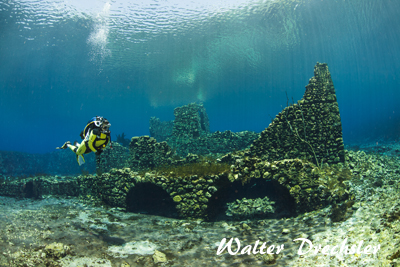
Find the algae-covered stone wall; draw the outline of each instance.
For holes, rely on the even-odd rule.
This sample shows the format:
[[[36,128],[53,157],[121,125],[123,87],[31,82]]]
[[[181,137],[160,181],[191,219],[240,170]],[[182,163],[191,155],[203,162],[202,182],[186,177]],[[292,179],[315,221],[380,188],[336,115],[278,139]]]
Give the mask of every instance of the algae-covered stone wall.
[[[127,208],[127,199],[129,194],[153,195],[155,186],[162,189],[170,199],[180,217],[187,218],[209,218],[208,212],[210,201],[218,191],[224,188],[229,188],[236,182],[253,184],[259,179],[274,181],[282,188],[287,191],[289,195],[294,201],[293,211],[298,212],[311,211],[325,206],[329,204],[338,203],[349,199],[348,186],[348,180],[351,176],[344,168],[319,169],[312,163],[298,159],[287,159],[279,161],[267,162],[257,158],[241,157],[231,167],[231,171],[213,175],[200,176],[196,175],[178,176],[171,175],[167,176],[151,172],[141,175],[129,169],[115,169],[98,177],[98,190],[101,194],[102,200],[111,205]],[[154,187],[148,187],[148,192],[143,192],[143,187],[138,191],[134,191],[137,184],[148,184]],[[291,202],[291,199],[282,199],[282,201]]]
[[[88,191],[84,190],[90,195],[95,196],[109,205],[124,208],[129,208],[129,199],[137,195],[146,196],[153,196],[152,199],[156,200],[155,206],[160,205],[165,198],[169,198],[169,205],[173,205],[179,216],[183,218],[206,218],[209,198],[217,191],[216,185],[221,177],[227,181],[227,174],[213,175],[208,175],[204,177],[200,177],[196,175],[181,177],[169,177],[152,173],[147,173],[142,176],[128,168],[122,169],[113,169],[108,173],[104,173],[99,176],[79,176],[78,183],[82,189],[87,187]],[[147,184],[148,191],[143,191],[142,184]],[[164,192],[164,196],[160,198],[160,190]],[[158,187],[158,193],[155,192]]]
[[[237,159],[235,163],[232,167],[229,176],[229,181],[241,181],[244,183],[254,181],[254,179],[265,179],[275,181],[282,186],[287,189],[290,195],[294,199],[296,212],[301,212],[314,210],[332,203],[338,203],[349,198],[348,187],[348,181],[352,175],[346,170],[341,167],[321,169],[309,162],[298,159],[287,159],[269,162],[263,161],[259,158],[254,158],[244,157],[246,158]]]
[[[221,132],[217,131],[217,132],[196,138],[188,138],[184,139],[171,136],[167,141],[170,146],[176,149],[176,153],[181,156],[185,156],[189,153],[192,153],[202,155],[217,153],[227,153],[244,149],[250,146],[253,142],[259,136],[257,133],[248,131],[239,132],[235,133],[228,130],[227,131]]]
[[[108,173],[104,173],[100,175],[83,175],[76,178],[46,177],[39,177],[0,182],[0,195],[38,198],[44,195],[64,195],[90,197],[111,206],[124,208],[138,213],[144,205],[146,208],[157,209],[159,213],[165,210],[175,210],[178,217],[185,218],[198,218],[209,219],[214,205],[215,205],[219,190],[232,190],[234,184],[254,184],[261,180],[268,180],[276,182],[270,186],[279,186],[278,191],[286,190],[279,201],[290,203],[294,200],[292,210],[298,213],[317,209],[329,204],[334,204],[342,202],[350,198],[348,191],[348,180],[350,176],[343,168],[334,169],[334,168],[320,170],[314,164],[297,159],[286,159],[281,161],[267,162],[257,158],[239,157],[231,167],[231,171],[210,175],[176,175],[172,172],[168,176],[153,171],[140,174],[128,168],[120,169],[113,169]],[[224,199],[219,196],[218,203],[224,203]]]
[[[150,136],[155,138],[157,142],[166,141],[171,148],[175,151],[177,155],[184,157],[189,153],[201,155],[220,153],[227,153],[244,149],[249,147],[256,138],[258,138],[258,134],[250,131],[244,131],[235,133],[228,130],[223,132],[218,131],[210,133],[209,119],[206,110],[202,104],[192,103],[184,106],[175,108],[174,113],[175,117],[174,121],[161,122],[158,118],[152,117],[150,120]]]
[[[273,162],[263,161],[259,158],[239,157],[231,167],[230,171],[211,175],[190,175],[180,176],[170,172],[167,176],[154,171],[141,174],[133,171],[129,168],[121,169],[114,169],[97,177],[94,181],[92,176],[81,176],[78,182],[81,187],[88,187],[91,194],[96,196],[109,205],[129,209],[130,198],[140,195],[136,202],[146,197],[147,202],[154,201],[154,206],[161,206],[161,203],[167,203],[175,209],[179,217],[186,218],[201,218],[206,219],[210,217],[210,205],[216,204],[215,199],[219,190],[229,190],[235,183],[246,184],[254,184],[261,180],[274,181],[270,186],[280,186],[276,190],[287,191],[282,196],[280,202],[293,203],[291,210],[297,213],[314,210],[332,204],[343,202],[351,197],[348,191],[348,181],[351,176],[348,170],[340,166],[336,168],[332,167],[321,169],[309,162],[298,159],[287,159]],[[137,211],[140,207],[132,210]],[[222,198],[217,201],[224,201]]]
[[[183,138],[188,137],[192,138],[196,138],[202,135],[205,135],[210,132],[209,121],[208,116],[202,104],[191,103],[185,106],[174,108],[174,114],[175,118],[173,128],[172,135],[176,137]]]
[[[279,113],[267,129],[262,132],[259,139],[255,140],[251,148],[251,152],[255,155],[260,157],[264,160],[272,161],[277,160],[299,158],[308,160],[320,166],[323,163],[335,163],[344,162],[344,148],[342,136],[342,129],[340,115],[334,87],[327,64],[323,63],[317,63],[314,69],[314,77],[311,78],[302,99],[297,102],[292,104]]]
[[[130,153],[130,158],[128,162],[128,166],[133,169],[137,170],[146,169],[167,164],[169,164],[174,153],[166,142],[162,142],[158,143],[153,137],[145,136],[140,137],[132,137],[129,147]]]
[[[220,179],[226,179],[226,174],[221,174],[219,175],[208,175],[200,178],[198,175],[194,175],[183,177],[174,177],[176,178],[157,176],[154,179],[154,183],[162,187],[170,196],[176,204],[176,209],[178,210],[180,217],[187,218],[207,218],[208,201],[217,190],[217,185]]]
[[[103,152],[100,156],[96,156],[96,164],[97,172],[99,173],[108,172],[113,168],[124,168],[128,166],[128,161],[130,157],[130,154],[129,149],[123,146],[117,142],[112,141],[103,151]]]
[[[130,168],[126,168],[122,169],[113,169],[108,173],[104,173],[101,175],[94,178],[94,181],[91,176],[87,177],[82,177],[78,182],[86,187],[92,188],[91,194],[99,198],[107,204],[111,206],[121,207],[126,208],[126,200],[127,194],[131,187],[135,186],[135,176],[137,173],[132,172]]]

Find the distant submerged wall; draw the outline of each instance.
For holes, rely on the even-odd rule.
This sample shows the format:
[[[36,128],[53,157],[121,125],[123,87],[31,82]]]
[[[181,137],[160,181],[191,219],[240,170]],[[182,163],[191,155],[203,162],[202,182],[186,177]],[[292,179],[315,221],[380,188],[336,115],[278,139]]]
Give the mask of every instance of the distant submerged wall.
[[[241,150],[249,147],[253,141],[258,137],[257,133],[249,131],[245,131],[234,133],[229,130],[222,132],[218,131],[211,133],[210,130],[209,119],[205,107],[201,104],[191,103],[184,106],[178,107],[174,109],[175,120],[165,122],[161,122],[158,118],[152,117],[150,121],[150,134],[159,142],[166,141],[169,146],[180,156],[185,157],[190,153],[194,154],[203,155],[215,153],[226,153]]]
[[[303,98],[296,103],[287,106],[283,111],[279,113],[269,126],[261,133],[259,138],[252,143],[251,150],[252,154],[268,161],[299,158],[309,160],[318,165],[322,163],[335,163],[344,162],[344,146],[342,136],[342,130],[340,114],[334,87],[328,67],[326,63],[316,63],[314,70],[314,76],[309,81]]]
[[[191,103],[185,106],[175,108],[174,111],[175,119],[173,127],[172,135],[179,138],[195,138],[206,135],[210,132],[209,121],[208,116],[202,104]]]
[[[15,177],[16,176],[43,175],[69,175],[80,174],[83,172],[88,172],[93,173],[95,170],[95,159],[94,155],[85,155],[85,163],[83,166],[79,166],[76,160],[76,157],[73,152],[69,150],[60,150],[44,154],[34,154],[21,152],[7,151],[0,151],[0,175]]]
[[[150,122],[150,136],[155,138],[159,142],[165,141],[172,136],[178,138],[197,138],[206,135],[210,133],[210,129],[208,116],[204,107],[202,104],[190,103],[190,104],[175,108],[174,111],[175,120],[171,121],[160,121],[160,119],[155,117],[151,117]]]

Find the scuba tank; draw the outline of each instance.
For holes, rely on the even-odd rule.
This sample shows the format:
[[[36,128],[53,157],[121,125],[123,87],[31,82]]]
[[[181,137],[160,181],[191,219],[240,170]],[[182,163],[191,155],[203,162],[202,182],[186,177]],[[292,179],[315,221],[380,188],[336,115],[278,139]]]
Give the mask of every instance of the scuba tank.
[[[100,128],[100,127],[104,120],[104,118],[99,116],[95,116],[97,117],[94,117],[90,120],[88,122],[86,126],[83,131],[81,131],[80,135],[81,139],[85,139],[85,137],[87,134],[89,130],[96,128]]]

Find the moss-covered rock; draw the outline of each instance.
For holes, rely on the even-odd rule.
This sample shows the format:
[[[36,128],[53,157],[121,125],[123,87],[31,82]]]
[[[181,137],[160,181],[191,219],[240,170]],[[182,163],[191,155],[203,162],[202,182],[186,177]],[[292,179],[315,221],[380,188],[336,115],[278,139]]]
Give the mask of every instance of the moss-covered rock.
[[[178,195],[177,195],[173,197],[173,201],[176,202],[181,202],[182,200],[182,198]]]
[[[165,254],[157,250],[156,249],[152,257],[154,261],[155,264],[160,263],[162,263],[167,262],[167,258]]]
[[[263,198],[247,199],[245,198],[241,199],[237,199],[233,202],[227,203],[226,215],[231,217],[236,220],[248,219],[252,219],[260,217],[266,217],[264,216],[270,213],[275,213],[275,202],[270,200],[267,196]]]
[[[69,246],[65,245],[62,243],[54,243],[47,245],[44,249],[45,252],[47,257],[57,259],[59,259],[67,255],[67,252],[68,254],[70,250]]]
[[[196,138],[202,135],[205,135],[210,132],[208,116],[203,105],[201,104],[192,103],[185,106],[175,108],[174,111],[175,118],[172,133],[172,135],[179,138],[183,138],[187,137],[192,138]]]
[[[261,158],[267,161],[298,158],[310,161],[320,167],[323,163],[334,164],[345,161],[344,154],[344,148],[342,136],[342,129],[339,109],[333,84],[327,64],[323,63],[317,63],[314,69],[314,77],[311,78],[302,99],[288,106],[276,116],[267,129],[262,132],[259,138],[255,140],[251,148],[252,154]]]
[[[297,212],[311,211],[322,207],[331,203],[340,202],[349,198],[349,189],[348,185],[345,181],[349,179],[351,175],[347,169],[343,167],[332,168],[334,167],[320,169],[312,163],[298,159],[287,159],[279,161],[267,162],[255,157],[249,158],[238,159],[232,167],[230,177],[235,181],[240,181],[245,184],[253,179],[257,179],[261,178],[275,181],[288,190],[291,196],[294,200],[296,204],[295,208]]]
[[[118,169],[128,167],[128,162],[130,155],[128,147],[123,146],[117,142],[111,142],[111,144],[106,147],[103,152],[100,156],[96,156],[96,163],[97,173],[100,174],[105,172],[109,172],[113,167]]]
[[[143,170],[163,165],[171,164],[171,158],[174,153],[166,142],[162,142],[158,143],[155,138],[147,136],[143,136],[139,137],[132,137],[129,146],[130,154],[130,158],[127,165],[131,168],[137,170]]]

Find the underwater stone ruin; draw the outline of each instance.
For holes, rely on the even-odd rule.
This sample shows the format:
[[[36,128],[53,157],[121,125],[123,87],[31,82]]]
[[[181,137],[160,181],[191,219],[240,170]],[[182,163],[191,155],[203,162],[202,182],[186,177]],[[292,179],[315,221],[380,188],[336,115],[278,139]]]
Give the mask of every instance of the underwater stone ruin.
[[[183,138],[187,137],[192,138],[196,138],[207,134],[210,132],[209,121],[208,116],[202,104],[191,103],[191,104],[182,107],[178,107],[174,109],[174,114],[175,118],[172,132],[172,136],[179,138]]]
[[[250,146],[255,139],[258,138],[258,134],[250,131],[244,131],[235,133],[228,130],[223,132],[215,131],[217,132],[210,133],[209,119],[206,110],[202,104],[193,103],[180,107],[174,108],[175,121],[161,122],[158,118],[152,117],[150,121],[150,134],[159,142],[166,141],[169,146],[175,151],[177,155],[184,157],[189,153],[201,155],[220,153],[228,153],[234,151],[242,150]]]
[[[118,168],[116,169],[128,167],[126,166],[128,158],[129,160],[130,154],[129,149],[123,146],[117,142],[111,141],[111,146],[107,146],[103,151],[103,152],[100,156],[96,156],[96,165],[97,173],[107,172],[111,170],[113,168]]]
[[[145,136],[140,137],[132,137],[131,141],[129,145],[130,153],[130,158],[127,164],[132,168],[138,170],[143,169],[147,169],[171,163],[170,159],[173,155],[173,152],[169,145],[165,142],[157,142],[153,137]]]
[[[153,173],[149,172],[142,174],[133,171],[129,168],[121,169],[113,169],[108,173],[104,173],[99,176],[95,175],[80,176],[70,179],[61,179],[57,177],[47,177],[29,178],[2,183],[1,195],[38,198],[47,194],[51,194],[75,196],[79,195],[100,201],[111,206],[124,208],[132,212],[146,212],[160,215],[169,216],[177,214],[173,217],[215,219],[221,211],[224,212],[224,205],[231,201],[235,191],[247,190],[252,194],[246,198],[254,196],[254,191],[249,191],[254,183],[260,189],[267,190],[272,188],[279,197],[274,199],[280,209],[286,209],[286,214],[294,214],[317,209],[329,204],[343,202],[349,198],[346,181],[342,180],[344,175],[343,171],[339,170],[322,171],[313,164],[299,159],[276,161],[272,163],[260,161],[254,164],[254,158],[247,160],[237,160],[232,169],[233,175],[228,171],[220,173],[201,176],[197,175],[178,176]],[[244,214],[238,216],[243,219],[245,214],[250,207],[242,207]],[[250,170],[248,166],[257,166]],[[244,174],[235,178],[238,173]],[[272,214],[264,214],[268,217]]]
[[[172,137],[167,140],[168,144],[175,149],[177,154],[181,156],[184,156],[190,153],[201,155],[214,154],[223,154],[248,148],[252,143],[259,136],[257,133],[249,131],[235,132],[229,130],[222,132],[217,131],[213,133],[203,136],[196,138],[180,138]]]
[[[150,120],[150,128],[149,128],[151,137],[154,137],[159,142],[165,141],[169,138],[173,136],[179,138],[196,138],[205,135],[210,132],[208,116],[204,107],[202,104],[190,103],[190,104],[180,107],[175,108],[174,111],[175,120],[162,122],[161,120],[153,116]]]
[[[157,142],[154,138],[147,136],[131,138],[129,159],[119,163],[119,159],[126,158],[121,146],[116,146],[117,157],[113,159],[114,151],[109,147],[98,161],[105,172],[94,175],[79,176],[70,182],[54,179],[50,182],[40,182],[35,178],[35,183],[43,186],[33,186],[36,196],[48,194],[57,182],[70,188],[61,192],[54,190],[55,194],[69,192],[74,195],[78,194],[113,206],[120,207],[132,212],[146,212],[160,215],[187,218],[217,219],[223,212],[234,219],[288,216],[307,211],[318,209],[330,204],[338,205],[350,201],[351,197],[348,192],[348,180],[351,175],[343,166],[345,155],[342,137],[340,116],[334,88],[327,65],[317,63],[314,70],[314,75],[306,89],[303,99],[285,108],[259,137],[253,143],[250,149],[229,153],[216,159],[210,158],[202,158],[194,154],[188,154],[186,158],[177,157],[167,142]],[[187,118],[197,117],[196,123],[184,126],[184,116],[178,122],[171,135],[179,133],[180,139],[201,140],[210,139],[207,116],[200,117],[199,107],[196,103],[179,110],[175,113],[180,115],[182,110],[193,110]],[[21,181],[4,182],[0,189],[2,195],[27,196],[27,184],[33,182],[29,178]],[[196,171],[190,174],[183,172],[183,166]],[[214,134],[227,134],[231,139],[234,133],[228,132]],[[111,168],[122,164],[125,168]],[[248,202],[247,198],[259,198]],[[231,211],[226,212],[227,205]]]
[[[15,197],[31,198],[38,199],[45,195],[75,196],[78,196],[84,192],[80,191],[79,186],[77,183],[77,177],[46,176],[41,176],[39,175],[35,177],[21,178],[14,180],[6,180],[0,176],[0,195],[4,196]]]
[[[323,163],[336,164],[344,161],[344,146],[342,136],[342,129],[339,109],[332,80],[327,64],[323,63],[317,63],[314,69],[314,76],[309,81],[303,98],[296,103],[293,103],[277,115],[268,128],[261,132],[260,138],[255,141],[251,147],[252,154],[261,158],[269,161],[298,158],[304,159],[313,162],[319,166]]]

